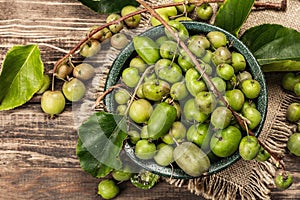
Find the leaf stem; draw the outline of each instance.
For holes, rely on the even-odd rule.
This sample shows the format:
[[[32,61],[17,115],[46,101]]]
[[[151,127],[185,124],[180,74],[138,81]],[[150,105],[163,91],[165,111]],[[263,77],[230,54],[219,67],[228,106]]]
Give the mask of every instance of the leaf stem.
[[[162,23],[165,27],[176,39],[180,45],[190,58],[195,65],[195,67],[202,75],[205,82],[209,88],[217,98],[219,98],[222,103],[229,109],[237,120],[239,124],[242,128],[247,130],[248,129],[248,133],[251,135],[255,136],[253,132],[249,129],[247,127],[247,125],[245,125],[244,121],[238,113],[234,111],[228,103],[223,96],[217,89],[205,71],[200,65],[197,59],[191,52],[183,41],[179,38],[178,34],[174,32],[174,31],[162,17],[151,7],[148,4],[141,0],[135,0],[138,2],[146,8],[151,14],[154,17]],[[284,165],[282,161],[268,148],[259,140],[258,140],[261,146],[267,150],[268,152],[282,167],[284,170]]]

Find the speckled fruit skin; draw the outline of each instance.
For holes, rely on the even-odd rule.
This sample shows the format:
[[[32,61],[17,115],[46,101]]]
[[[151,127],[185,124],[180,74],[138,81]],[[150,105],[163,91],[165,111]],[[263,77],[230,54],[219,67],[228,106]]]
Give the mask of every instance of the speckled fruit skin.
[[[287,143],[287,147],[291,153],[297,156],[300,156],[300,133],[296,133],[292,134],[289,138]]]
[[[44,92],[41,98],[41,107],[44,112],[51,115],[52,116],[58,114],[59,114],[64,110],[65,106],[65,98],[61,91],[57,91],[59,90],[55,91],[48,91]]]
[[[130,107],[129,112],[129,116],[134,122],[139,123],[143,123],[147,122],[151,115],[153,111],[152,105],[146,100],[144,99],[140,99],[133,101],[133,102]]]
[[[208,170],[210,166],[210,161],[206,154],[195,144],[191,142],[184,142],[177,146],[174,150],[174,158],[175,162],[179,165],[181,169],[191,176],[196,177],[200,176]]]
[[[254,136],[248,135],[250,136],[247,136],[243,137],[240,143],[239,148],[239,152],[241,156],[244,160],[251,160],[255,158],[258,154],[260,149],[260,145],[257,138]]]
[[[91,79],[93,76],[94,78],[95,72],[95,68],[91,65],[87,63],[82,63],[78,65],[73,69],[73,76],[83,81],[85,81]]]
[[[72,102],[76,102],[82,99],[85,94],[86,90],[86,88],[83,82],[76,78],[74,78],[69,81],[65,82],[62,87],[62,89],[63,93],[68,100]]]
[[[156,153],[156,145],[153,143],[152,143],[145,139],[141,139],[143,140],[139,140],[136,144],[135,151],[136,156],[140,159],[144,160],[148,160],[154,157]]]
[[[210,143],[210,147],[213,153],[218,156],[221,157],[227,157],[231,155],[238,150],[239,144],[242,137],[241,133],[239,129],[233,126],[228,126],[227,128],[217,131],[212,137]]]
[[[283,171],[279,171],[275,177],[275,184],[278,189],[284,190],[288,188],[292,185],[293,181],[293,177],[292,176],[289,172]]]
[[[103,180],[99,183],[98,188],[98,194],[101,195],[102,198],[107,199],[111,199],[117,196],[119,192],[119,187],[115,184],[113,180],[105,179],[107,180]]]
[[[300,120],[300,104],[296,102],[292,103],[288,106],[286,113],[286,117],[288,121],[293,122],[298,122],[296,121]]]

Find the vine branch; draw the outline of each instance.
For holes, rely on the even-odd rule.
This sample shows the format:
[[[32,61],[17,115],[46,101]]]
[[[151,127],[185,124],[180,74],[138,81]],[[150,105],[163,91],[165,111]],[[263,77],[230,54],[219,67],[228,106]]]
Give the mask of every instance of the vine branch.
[[[254,7],[258,10],[265,9],[271,9],[281,11],[285,11],[287,7],[287,0],[282,0],[281,3],[267,2],[261,2],[257,1],[254,3]]]
[[[53,70],[53,72],[55,72],[58,66],[64,62],[70,56],[76,53],[77,50],[85,43],[95,34],[103,29],[108,27],[111,25],[116,24],[127,19],[136,15],[139,14],[147,12],[147,9],[141,9],[124,16],[123,16],[118,19],[105,24],[97,28],[92,31],[84,38],[72,49],[63,57],[55,63]],[[223,2],[223,0],[195,0],[197,1],[184,2],[184,4],[190,4],[192,3],[196,5],[199,5],[205,2],[210,3],[214,3]],[[183,2],[173,2],[175,3],[170,3],[161,5],[153,6],[153,9],[163,8],[168,7],[175,6],[179,6],[183,4]]]
[[[137,11],[131,13],[125,16],[123,16],[118,19],[105,24],[97,28],[92,31],[84,38],[62,58],[56,62],[53,68],[53,72],[55,72],[58,66],[61,64],[72,55],[76,53],[77,50],[95,34],[103,29],[108,27],[111,25],[116,24],[135,15],[147,12],[148,11],[145,7],[145,9],[141,9]],[[165,7],[178,6],[185,4],[186,5],[190,4],[194,4],[197,6],[201,5],[203,3],[220,3],[225,1],[223,0],[190,0],[192,1],[176,2],[166,4],[153,6],[152,9],[165,8]],[[287,6],[287,0],[282,0],[282,4],[274,3],[267,2],[265,3],[255,1],[254,6],[256,8],[268,9],[285,10]]]

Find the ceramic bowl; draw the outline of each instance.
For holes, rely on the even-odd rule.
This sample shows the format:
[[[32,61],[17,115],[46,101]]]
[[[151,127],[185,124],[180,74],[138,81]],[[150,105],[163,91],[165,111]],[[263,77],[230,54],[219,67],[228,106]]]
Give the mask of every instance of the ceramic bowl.
[[[267,91],[264,76],[256,60],[252,54],[242,42],[230,33],[222,29],[205,23],[197,22],[182,22],[188,30],[190,35],[203,33],[204,34],[213,31],[221,31],[226,35],[234,50],[244,55],[247,63],[248,69],[256,80],[261,84],[261,92],[256,102],[257,108],[262,115],[262,119],[258,127],[255,129],[254,134],[258,136],[263,127],[266,115],[267,107]],[[136,157],[134,153],[134,148],[129,143],[125,143],[125,150],[127,154],[132,160],[135,163],[139,166],[147,170],[160,175],[175,178],[186,179],[195,178],[188,175],[179,168],[171,168],[171,166],[163,167],[156,164],[154,160],[141,160]],[[109,72],[105,88],[105,90],[116,84],[119,80],[122,70],[128,65],[130,60],[137,55],[132,42],[122,50],[115,60]],[[241,158],[238,152],[236,152],[232,155],[215,162],[212,162],[207,174],[210,175],[223,170],[237,161]],[[141,35],[150,37],[154,39],[164,34],[164,26],[157,26],[142,33]],[[108,110],[114,110],[116,105],[112,94],[108,94],[103,102],[107,106]]]

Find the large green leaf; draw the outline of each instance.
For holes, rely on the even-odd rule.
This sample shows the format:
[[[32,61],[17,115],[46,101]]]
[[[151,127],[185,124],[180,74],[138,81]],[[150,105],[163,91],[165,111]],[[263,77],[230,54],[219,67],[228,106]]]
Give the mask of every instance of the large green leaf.
[[[250,13],[253,6],[255,0],[226,0],[220,9],[218,10],[214,24],[215,25],[226,30],[236,36],[238,36],[241,27],[247,18]]]
[[[140,4],[134,0],[79,0],[82,4],[99,13],[104,14],[108,14],[113,13],[120,12],[123,7],[127,5],[128,5],[138,6]]]
[[[124,130],[126,130],[126,119],[122,116],[104,112],[98,112],[89,117],[79,128],[78,134],[83,146],[93,158],[97,160],[102,165],[97,169],[98,173],[103,174],[107,171],[107,167],[115,169],[120,169],[122,165],[119,155],[123,145],[124,140],[128,136]]]
[[[27,102],[40,88],[43,83],[43,79],[44,67],[40,57],[40,53],[39,49],[37,45],[28,45],[24,46],[15,46],[10,49],[7,54],[3,62],[1,75],[0,76],[0,110],[6,110],[14,108],[23,104]]]
[[[300,33],[293,29],[285,27],[281,25],[275,24],[261,24],[263,25],[256,26],[249,29],[242,35],[241,40],[250,50],[253,53],[260,65],[263,65],[277,62],[290,60],[293,61],[300,61]]]
[[[90,174],[95,177],[100,178],[107,176],[112,170],[113,169],[105,165],[100,162],[87,151],[87,150],[82,144],[82,142],[79,138],[78,141],[76,148],[76,153],[79,159],[81,168],[86,172]]]

